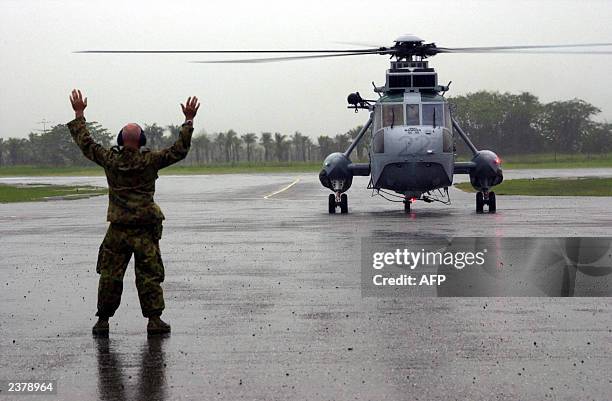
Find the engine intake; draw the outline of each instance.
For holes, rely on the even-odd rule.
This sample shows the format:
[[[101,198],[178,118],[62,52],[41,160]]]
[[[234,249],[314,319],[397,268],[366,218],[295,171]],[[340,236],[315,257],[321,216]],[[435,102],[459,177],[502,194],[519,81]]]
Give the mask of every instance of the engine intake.
[[[490,188],[501,183],[503,180],[503,175],[501,167],[501,160],[494,152],[487,150],[481,150],[483,151],[478,151],[472,160],[475,166],[470,173],[470,181],[472,186],[478,191],[488,192]]]
[[[345,154],[338,152],[329,155],[324,161],[323,168],[319,174],[319,178],[322,185],[333,191],[342,193],[347,191],[352,186],[353,174],[349,166],[351,163],[350,159]]]

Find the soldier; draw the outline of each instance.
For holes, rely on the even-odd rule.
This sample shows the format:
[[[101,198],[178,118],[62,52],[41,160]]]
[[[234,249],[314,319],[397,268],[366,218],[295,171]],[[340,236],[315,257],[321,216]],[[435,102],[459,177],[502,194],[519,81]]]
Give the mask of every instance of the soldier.
[[[98,292],[97,312],[98,320],[92,329],[93,335],[108,335],[109,327],[108,321],[114,314],[120,303],[123,286],[123,276],[133,253],[135,258],[136,284],[143,316],[148,319],[147,334],[162,334],[170,332],[170,326],[160,319],[164,306],[163,292],[160,284],[164,281],[164,270],[159,247],[164,216],[158,205],[154,202],[155,182],[158,177],[158,170],[184,159],[189,151],[193,129],[193,120],[197,113],[199,106],[197,97],[188,98],[186,103],[181,105],[185,118],[178,139],[171,147],[158,151],[150,151],[142,146],[147,142],[141,127],[136,124],[127,124],[119,133],[117,138],[118,146],[107,149],[94,141],[87,130],[84,110],[87,106],[87,98],[83,99],[80,90],[73,90],[70,99],[76,118],[68,124],[72,137],[86,157],[104,168],[109,188],[109,203],[107,217],[110,224],[99,250],[96,272],[100,274]]]

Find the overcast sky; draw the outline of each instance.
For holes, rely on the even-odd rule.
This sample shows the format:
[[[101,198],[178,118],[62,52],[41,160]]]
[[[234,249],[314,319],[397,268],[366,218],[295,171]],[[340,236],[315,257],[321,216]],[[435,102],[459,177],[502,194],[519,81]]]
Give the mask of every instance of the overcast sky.
[[[408,1],[229,1],[56,1],[0,0],[0,137],[25,137],[33,130],[42,128],[41,119],[63,124],[74,117],[67,97],[73,87],[81,88],[90,101],[85,115],[115,132],[127,122],[169,124],[183,122],[179,104],[189,95],[198,95],[202,103],[195,127],[211,133],[232,128],[240,133],[266,131],[291,133],[297,130],[311,136],[338,134],[366,121],[367,115],[346,110],[346,95],[354,90],[372,99],[371,80],[382,86],[389,60],[383,56],[365,56],[251,65],[219,65],[191,64],[186,61],[207,58],[201,55],[106,55],[72,54],[77,49],[221,49],[346,47],[338,42],[362,42],[389,46],[400,34],[413,33],[440,46],[462,46],[612,42],[612,2],[606,0],[454,1],[448,0]],[[530,91],[546,101],[579,97],[603,109],[600,119],[612,121],[612,92],[610,82],[612,56],[506,55],[450,55],[431,58],[442,84],[452,80],[450,96],[484,89],[515,92]]]

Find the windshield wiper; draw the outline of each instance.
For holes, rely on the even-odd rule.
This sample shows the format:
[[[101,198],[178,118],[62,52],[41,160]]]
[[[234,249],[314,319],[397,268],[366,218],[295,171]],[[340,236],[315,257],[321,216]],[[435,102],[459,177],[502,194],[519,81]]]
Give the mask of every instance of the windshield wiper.
[[[432,123],[434,130],[436,127],[436,108],[434,105],[433,110],[433,125]]]

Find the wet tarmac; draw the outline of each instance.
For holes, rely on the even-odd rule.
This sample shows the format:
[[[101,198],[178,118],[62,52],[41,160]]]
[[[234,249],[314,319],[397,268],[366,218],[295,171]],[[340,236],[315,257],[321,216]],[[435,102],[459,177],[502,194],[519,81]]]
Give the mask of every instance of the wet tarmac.
[[[349,215],[327,215],[327,192],[319,185],[316,174],[280,174],[270,175],[164,176],[159,179],[157,200],[167,216],[161,246],[166,269],[164,318],[173,325],[171,337],[148,340],[135,289],[133,267],[126,274],[123,302],[111,324],[110,339],[93,340],[90,331],[94,321],[97,279],[94,262],[105,231],[106,198],[0,205],[0,380],[57,380],[57,395],[12,397],[0,394],[0,399],[117,400],[213,399],[286,400],[610,400],[612,396],[612,299],[606,298],[390,298],[362,297],[360,289],[360,242],[363,237],[385,238],[400,234],[516,237],[521,236],[612,236],[612,203],[610,198],[498,196],[498,214],[475,215],[473,196],[451,188],[452,206],[417,203],[409,216],[403,213],[401,205],[370,197],[366,179],[356,179],[349,193]],[[612,175],[612,169],[509,171],[505,177]],[[104,177],[0,179],[0,182],[26,182],[104,184]]]

